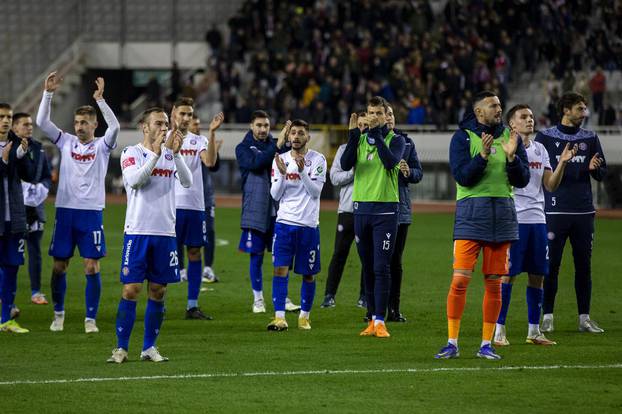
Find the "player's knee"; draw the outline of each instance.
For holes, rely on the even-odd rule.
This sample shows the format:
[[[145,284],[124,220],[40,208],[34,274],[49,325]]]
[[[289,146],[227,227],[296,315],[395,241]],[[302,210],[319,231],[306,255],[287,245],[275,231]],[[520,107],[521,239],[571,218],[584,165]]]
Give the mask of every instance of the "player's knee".
[[[288,267],[284,266],[280,266],[282,267],[275,267],[274,271],[274,275],[280,277],[286,277],[288,273]]]
[[[201,252],[200,247],[188,247],[187,252],[189,261],[199,261],[201,258]]]
[[[306,282],[310,283],[314,281],[314,275],[303,275],[303,280]]]
[[[84,264],[84,268],[85,274],[90,275],[97,273],[100,271],[99,261],[95,259],[85,259]]]
[[[502,283],[507,284],[512,284],[514,283],[515,277],[507,276],[502,276],[501,279]]]
[[[149,286],[149,298],[152,300],[159,301],[163,301],[166,291],[166,286],[157,284],[150,283]]]
[[[124,299],[129,300],[136,300],[141,291],[142,287],[142,284],[126,284],[123,288],[123,293],[122,295]]]
[[[544,277],[540,275],[535,275],[529,274],[528,277],[528,284],[527,282],[528,287],[536,288],[541,289],[543,288]]]
[[[60,274],[65,273],[68,266],[68,260],[59,260],[55,259],[54,261],[53,268],[53,274],[57,275]]]

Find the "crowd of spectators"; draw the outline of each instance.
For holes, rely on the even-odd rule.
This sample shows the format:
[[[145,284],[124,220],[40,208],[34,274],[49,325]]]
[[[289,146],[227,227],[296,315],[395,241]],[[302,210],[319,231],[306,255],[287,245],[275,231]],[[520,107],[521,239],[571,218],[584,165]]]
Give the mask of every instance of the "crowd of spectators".
[[[304,118],[315,124],[346,124],[350,113],[361,108],[371,95],[380,95],[392,103],[399,123],[433,125],[442,129],[459,122],[474,92],[483,89],[494,90],[505,104],[508,98],[509,82],[525,79],[535,81],[531,75],[545,64],[550,70],[550,102],[541,119],[545,124],[557,122],[554,107],[558,96],[565,90],[584,90],[600,123],[618,123],[616,103],[607,94],[605,71],[622,70],[622,1],[560,0],[469,1],[457,0],[442,1],[426,0],[397,1],[277,0],[247,0],[239,12],[228,21],[228,30],[221,31],[214,24],[204,36],[211,49],[211,56],[206,67],[177,87],[178,93],[195,97],[200,111],[206,118],[222,109],[229,121],[246,123],[253,109],[264,108],[277,120]]]

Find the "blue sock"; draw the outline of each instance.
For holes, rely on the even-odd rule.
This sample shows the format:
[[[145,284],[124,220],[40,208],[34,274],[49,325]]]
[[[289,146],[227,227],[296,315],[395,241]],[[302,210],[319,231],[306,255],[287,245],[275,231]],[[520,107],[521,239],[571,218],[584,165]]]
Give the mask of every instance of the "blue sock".
[[[384,321],[388,304],[391,282],[390,272],[381,272],[375,271],[374,292],[374,313],[376,320]]]
[[[3,273],[2,282],[2,286],[0,298],[2,299],[1,314],[1,318],[0,323],[8,322],[11,319],[10,314],[11,308],[13,307],[17,285],[17,278],[18,266],[10,266],[2,266],[0,272]]]
[[[129,348],[129,341],[136,317],[136,310],[137,302],[121,298],[118,307],[116,322],[117,348],[124,348],[127,352]]]
[[[66,273],[57,274],[53,273],[52,275],[51,286],[52,298],[54,306],[54,311],[59,312],[64,311],[64,303],[65,295],[67,287],[66,277]]]
[[[273,276],[273,303],[275,311],[285,311],[285,304],[287,296],[288,290],[288,281],[289,277]]]
[[[188,285],[188,292],[187,297],[188,301],[187,310],[193,307],[197,307],[198,303],[198,299],[200,291],[202,276],[201,260],[196,261],[188,261],[187,271]]]
[[[160,302],[149,299],[146,308],[144,322],[144,332],[143,351],[155,345],[164,317],[165,308],[164,307],[164,302]]]
[[[539,324],[540,317],[543,299],[543,289],[528,286],[526,290],[526,297],[528,312],[528,320],[530,324]]]
[[[255,254],[251,253],[250,258],[250,277],[252,289],[255,291],[263,291],[262,282],[262,274],[263,254]]]
[[[513,284],[507,283],[501,283],[502,293],[502,303],[500,312],[498,317],[497,324],[505,325],[507,315],[509,307],[511,296],[512,288]]]
[[[101,276],[99,272],[91,275],[86,275],[85,301],[86,303],[86,318],[96,319],[100,300],[101,292]]]
[[[306,312],[310,312],[313,304],[316,288],[316,282],[315,280],[308,282],[303,279],[301,289],[301,310]]]

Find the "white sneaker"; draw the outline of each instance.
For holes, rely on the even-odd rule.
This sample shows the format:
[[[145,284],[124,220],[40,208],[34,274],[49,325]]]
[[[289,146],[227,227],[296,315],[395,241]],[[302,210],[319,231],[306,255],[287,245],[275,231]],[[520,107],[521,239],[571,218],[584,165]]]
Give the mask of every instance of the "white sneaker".
[[[180,273],[180,282],[187,282],[187,269],[182,269],[178,272]]]
[[[85,333],[89,334],[90,333],[98,333],[99,331],[98,327],[96,325],[96,321],[92,319],[85,319],[84,325]]]
[[[120,364],[128,360],[128,353],[125,349],[121,348],[117,348],[112,351],[112,353],[111,357],[107,359],[108,364],[109,363],[115,363]]]
[[[594,321],[588,318],[581,322],[579,324],[579,331],[583,332],[598,333],[603,333],[604,329],[600,328]]]
[[[540,327],[540,331],[543,333],[549,333],[554,331],[554,324],[553,315],[551,314],[550,313],[550,317],[543,317],[543,319]]]
[[[265,313],[266,311],[264,300],[263,297],[262,299],[258,299],[254,301],[252,308],[253,313]]]
[[[288,298],[286,298],[285,309],[286,311],[293,312],[298,311],[302,308],[298,305],[296,305]]]
[[[498,325],[497,324],[493,342],[495,346],[506,346],[510,345],[509,341],[507,340],[505,326],[503,325]]]
[[[55,332],[59,332],[64,330],[64,315],[60,316],[55,314],[54,319],[51,325],[50,326],[50,330]]]
[[[214,283],[219,281],[218,277],[215,274],[212,268],[208,266],[206,266],[203,271],[202,278],[202,282],[205,283]]]
[[[141,360],[144,361],[161,362],[165,362],[169,360],[168,358],[161,355],[158,350],[154,345],[146,350],[142,351],[140,357]]]

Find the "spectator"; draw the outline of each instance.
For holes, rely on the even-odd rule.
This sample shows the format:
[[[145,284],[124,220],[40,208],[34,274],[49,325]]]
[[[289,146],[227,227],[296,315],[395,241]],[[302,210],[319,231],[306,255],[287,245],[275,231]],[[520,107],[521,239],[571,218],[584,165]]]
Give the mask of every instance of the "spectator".
[[[596,71],[594,75],[589,82],[589,87],[592,94],[592,101],[593,111],[600,114],[603,109],[603,101],[604,95],[606,91],[606,78],[603,72],[601,67],[597,67]]]

